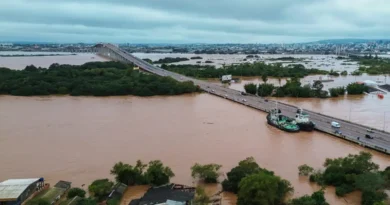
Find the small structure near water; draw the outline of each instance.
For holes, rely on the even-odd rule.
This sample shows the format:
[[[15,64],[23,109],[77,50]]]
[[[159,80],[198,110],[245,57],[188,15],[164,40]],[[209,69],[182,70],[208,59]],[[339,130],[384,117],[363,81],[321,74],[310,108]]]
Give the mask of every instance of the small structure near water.
[[[44,185],[44,179],[42,178],[30,178],[28,179],[11,179],[4,181],[0,183],[0,204],[3,205],[19,205],[21,204],[31,196],[37,192],[41,191],[43,189]]]
[[[195,195],[195,188],[183,185],[173,184],[170,184],[161,186],[149,188],[145,195],[139,199],[132,200],[129,205],[151,205],[155,204],[168,205],[185,205],[189,204],[194,199]]]
[[[47,189],[42,191],[42,192],[35,196],[34,199],[43,199],[47,200],[50,204],[54,204],[61,199],[66,192],[67,191],[71,188],[71,182],[63,181],[59,181],[53,186],[55,187],[47,187]]]

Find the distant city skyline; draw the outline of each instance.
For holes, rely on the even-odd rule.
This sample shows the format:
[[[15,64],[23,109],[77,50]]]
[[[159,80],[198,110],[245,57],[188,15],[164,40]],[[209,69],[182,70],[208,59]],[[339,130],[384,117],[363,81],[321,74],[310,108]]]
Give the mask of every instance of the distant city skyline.
[[[390,29],[387,22],[390,17],[390,2],[386,0],[301,0],[297,1],[285,0],[232,0],[228,1],[216,0],[212,1],[206,0],[189,1],[177,0],[149,0],[137,1],[115,0],[37,0],[33,2],[25,0],[0,1],[0,42],[16,42],[87,43],[103,42],[122,43],[167,43],[171,44],[200,43],[301,43],[332,39],[389,39]]]

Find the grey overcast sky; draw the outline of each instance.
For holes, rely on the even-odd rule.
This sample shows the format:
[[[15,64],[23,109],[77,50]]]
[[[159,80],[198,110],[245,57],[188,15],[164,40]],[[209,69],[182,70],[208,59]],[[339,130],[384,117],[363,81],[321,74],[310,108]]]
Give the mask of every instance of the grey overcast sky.
[[[304,42],[326,39],[345,38],[362,38],[369,39],[390,37],[390,0],[0,0],[0,41],[76,42],[93,42],[134,43],[281,43]]]

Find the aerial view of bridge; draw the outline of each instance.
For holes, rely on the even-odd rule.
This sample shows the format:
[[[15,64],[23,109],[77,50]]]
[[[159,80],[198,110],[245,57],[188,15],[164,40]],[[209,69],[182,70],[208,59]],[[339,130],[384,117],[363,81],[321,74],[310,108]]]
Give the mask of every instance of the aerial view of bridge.
[[[242,95],[242,92],[228,88],[223,87],[217,84],[203,81],[165,70],[161,68],[144,61],[121,49],[115,45],[102,43],[95,46],[95,50],[100,55],[116,61],[127,63],[131,63],[137,66],[144,71],[161,76],[168,76],[180,81],[192,81],[194,84],[199,86],[204,91],[231,101],[245,105],[261,111],[268,112],[276,106],[286,115],[294,118],[298,107],[284,103],[279,102],[252,95]],[[364,125],[359,124],[341,119],[308,110],[304,111],[310,115],[310,119],[316,124],[316,130],[341,138],[378,151],[390,154],[390,133],[386,132],[383,130],[373,129]],[[338,122],[341,127],[337,129],[343,134],[339,134],[330,124],[334,121]],[[365,137],[368,133],[368,129],[373,139],[367,138]]]

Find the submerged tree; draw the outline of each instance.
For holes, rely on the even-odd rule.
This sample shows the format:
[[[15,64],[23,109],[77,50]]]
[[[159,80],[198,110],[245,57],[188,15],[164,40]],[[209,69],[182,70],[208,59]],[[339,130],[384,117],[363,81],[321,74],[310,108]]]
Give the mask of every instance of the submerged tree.
[[[239,188],[237,204],[240,205],[256,204],[261,205],[270,205],[279,204],[284,201],[285,198],[288,193],[293,191],[293,189],[289,182],[280,178],[280,177],[272,175],[266,172],[258,172],[260,173],[250,175],[242,179],[239,184]]]
[[[147,179],[150,184],[158,186],[166,184],[170,182],[170,178],[174,177],[175,176],[171,169],[167,166],[164,166],[162,162],[159,160],[156,160],[149,162],[147,170],[145,174],[146,179]]]
[[[206,183],[217,183],[218,181],[219,174],[218,172],[222,165],[214,164],[208,164],[202,165],[197,163],[191,167],[192,174],[191,172],[192,177],[197,178],[204,181]]]

